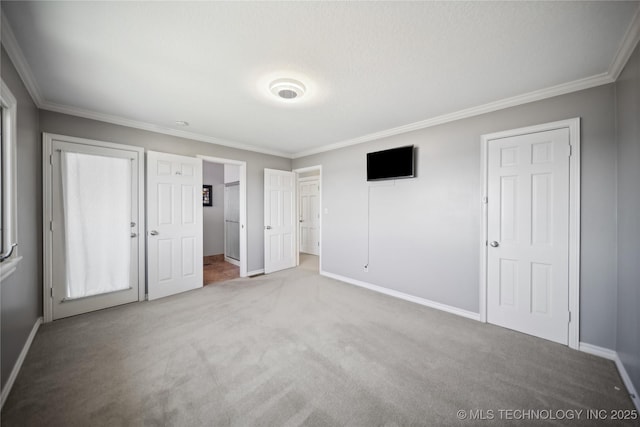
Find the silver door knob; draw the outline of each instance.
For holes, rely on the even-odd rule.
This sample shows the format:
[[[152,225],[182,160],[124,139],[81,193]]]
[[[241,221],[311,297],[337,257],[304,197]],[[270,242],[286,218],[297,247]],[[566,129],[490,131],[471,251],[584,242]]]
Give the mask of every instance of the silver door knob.
[[[271,230],[272,228],[272,227],[268,225],[266,226],[265,227],[266,230]]]
[[[496,241],[492,241],[490,244],[491,247],[498,247],[499,245],[500,244]]]
[[[154,236],[159,234],[159,232],[155,230],[151,230],[150,233],[150,235]]]

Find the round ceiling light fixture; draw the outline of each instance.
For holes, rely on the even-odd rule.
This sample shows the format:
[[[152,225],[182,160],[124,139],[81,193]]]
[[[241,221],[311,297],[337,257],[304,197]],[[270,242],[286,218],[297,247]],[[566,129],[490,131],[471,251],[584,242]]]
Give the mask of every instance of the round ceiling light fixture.
[[[294,79],[285,78],[279,79],[273,81],[269,86],[271,93],[281,99],[286,101],[290,101],[301,97],[305,94],[306,89],[305,85],[301,82]]]
[[[186,121],[181,120],[177,120],[176,122],[175,120],[175,124],[178,126],[189,126],[189,123]]]

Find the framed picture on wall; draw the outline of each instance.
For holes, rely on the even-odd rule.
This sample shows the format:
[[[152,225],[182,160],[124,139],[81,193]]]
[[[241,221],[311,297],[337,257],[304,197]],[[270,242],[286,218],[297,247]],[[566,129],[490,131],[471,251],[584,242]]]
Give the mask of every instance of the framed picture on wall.
[[[203,190],[202,194],[203,202],[203,206],[212,206],[212,186],[210,185],[203,185]]]

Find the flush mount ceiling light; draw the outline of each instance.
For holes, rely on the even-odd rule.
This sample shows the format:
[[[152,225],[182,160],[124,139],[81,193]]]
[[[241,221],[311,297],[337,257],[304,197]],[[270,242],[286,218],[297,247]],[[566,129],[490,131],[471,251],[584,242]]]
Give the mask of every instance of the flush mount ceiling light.
[[[300,98],[304,95],[306,88],[304,84],[297,80],[291,79],[285,78],[287,79],[278,79],[273,81],[269,86],[271,93],[276,96],[280,99],[287,101],[289,101]]]
[[[180,120],[176,121],[175,120],[175,124],[179,126],[188,126],[189,124],[188,122]]]

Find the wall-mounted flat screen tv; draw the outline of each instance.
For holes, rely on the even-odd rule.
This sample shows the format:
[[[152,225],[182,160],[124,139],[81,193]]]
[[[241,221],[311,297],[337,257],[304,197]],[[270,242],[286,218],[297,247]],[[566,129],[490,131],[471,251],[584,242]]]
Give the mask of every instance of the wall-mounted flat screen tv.
[[[414,146],[410,145],[376,152],[367,153],[367,181],[388,180],[415,177],[414,164]]]

